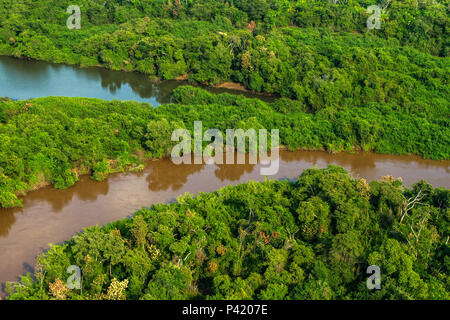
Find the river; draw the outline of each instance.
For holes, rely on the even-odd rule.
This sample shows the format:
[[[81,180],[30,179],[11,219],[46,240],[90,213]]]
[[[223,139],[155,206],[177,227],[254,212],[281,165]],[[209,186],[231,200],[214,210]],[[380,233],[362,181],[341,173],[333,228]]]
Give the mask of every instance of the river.
[[[145,170],[140,173],[113,174],[104,182],[94,182],[84,175],[73,187],[66,190],[57,190],[47,187],[29,193],[23,200],[24,208],[0,209],[0,283],[17,280],[18,275],[33,271],[37,255],[47,249],[49,243],[60,244],[87,226],[100,225],[127,217],[141,207],[162,202],[174,201],[178,195],[188,192],[193,193],[212,191],[227,185],[241,183],[251,180],[263,180],[257,165],[174,165],[169,159],[149,162]],[[82,69],[69,66],[57,66],[42,62],[33,62],[0,57],[0,96],[22,99],[48,95],[85,96],[107,99],[130,99],[149,102],[156,106],[169,100],[171,90],[180,82],[168,82],[152,83],[143,75],[110,71],[98,68]],[[318,151],[302,151],[294,152],[280,151],[280,172],[273,179],[293,179],[299,176],[304,169],[315,166],[323,168],[330,164],[344,167],[355,177],[362,177],[368,180],[378,179],[385,175],[401,177],[407,186],[424,178],[435,186],[450,188],[450,161],[439,161],[425,160],[416,156],[399,156],[364,153],[349,154],[345,153],[332,154]],[[58,81],[59,74],[63,78]]]
[[[96,67],[84,68],[61,64],[53,64],[41,61],[22,60],[4,56],[0,56],[0,97],[7,97],[18,100],[22,100],[41,97],[57,96],[97,98],[105,100],[133,100],[150,103],[154,106],[169,103],[172,91],[178,86],[190,84],[186,81],[169,80],[165,81],[151,81],[148,76],[140,73],[116,71]],[[201,86],[211,92],[216,93],[228,92],[234,94],[242,94],[248,97],[256,97],[266,101],[273,101],[274,97],[254,94],[250,92],[220,88]]]

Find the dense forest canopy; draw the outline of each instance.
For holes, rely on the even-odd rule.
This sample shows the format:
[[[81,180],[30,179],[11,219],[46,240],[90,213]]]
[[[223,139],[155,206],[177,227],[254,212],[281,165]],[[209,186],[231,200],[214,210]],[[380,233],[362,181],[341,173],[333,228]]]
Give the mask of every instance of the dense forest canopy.
[[[280,129],[280,143],[291,150],[304,149],[351,152],[358,150],[392,154],[414,154],[437,160],[450,158],[450,49],[448,0],[383,0],[107,0],[0,0],[0,54],[14,57],[145,73],[152,79],[187,79],[192,83],[215,85],[230,81],[243,84],[249,90],[271,94],[279,98],[271,103],[229,94],[216,95],[192,86],[179,87],[173,92],[172,103],[155,108],[145,103],[78,98],[50,97],[22,101],[0,98],[0,208],[21,206],[20,195],[48,184],[60,189],[72,186],[83,173],[97,181],[106,179],[111,172],[143,169],[146,160],[166,157],[175,143],[170,140],[173,130],[184,127],[192,133],[194,121],[203,121],[203,129]],[[370,183],[353,178],[340,167],[306,170],[296,181],[251,182],[194,197],[186,193],[174,203],[143,208],[133,217],[101,227],[92,227],[40,256],[35,275],[22,276],[20,282],[8,285],[9,299],[450,299],[450,208],[450,192],[421,181],[409,189],[391,175]],[[83,272],[82,290],[68,290],[65,282],[69,265],[78,265]],[[378,265],[382,271],[382,290],[369,291],[366,286],[368,265]],[[81,29],[70,30],[66,24],[69,5],[81,6]],[[369,5],[383,6],[380,29],[367,28]]]
[[[175,143],[171,141],[172,132],[179,128],[186,128],[193,134],[194,121],[203,121],[203,131],[214,128],[218,130],[259,128],[280,129],[280,143],[293,150],[302,149],[341,151],[363,150],[394,154],[416,154],[435,159],[450,159],[450,129],[449,120],[440,114],[427,113],[423,110],[399,111],[399,107],[393,104],[373,103],[364,106],[337,110],[326,108],[314,114],[304,112],[305,106],[297,101],[284,98],[268,103],[231,94],[214,95],[200,88],[185,86],[176,88],[173,94],[173,103],[154,108],[150,104],[134,102],[104,101],[96,99],[52,97],[21,101],[4,100],[0,102],[0,207],[13,207],[21,204],[18,195],[50,183],[57,188],[68,188],[77,181],[80,174],[90,174],[94,180],[104,180],[110,172],[143,169],[145,159],[154,159],[168,156]]]
[[[422,0],[393,0],[382,17],[382,28],[370,30],[365,25],[370,14],[365,10],[377,1],[319,1],[257,0],[221,1],[213,0],[183,1],[179,0],[105,1],[81,0],[77,3],[82,9],[82,26],[80,30],[68,30],[66,8],[74,3],[67,0],[24,1],[0,0],[0,54],[88,66],[98,65],[117,70],[137,71],[164,79],[173,79],[186,76],[192,81],[211,84],[232,81],[241,83],[251,90],[278,94],[299,100],[313,111],[329,106],[336,107],[358,106],[370,102],[393,102],[404,108],[429,107],[440,109],[448,107],[449,91],[448,84],[449,64],[449,18],[446,1]]]
[[[340,167],[330,167],[322,170],[308,169],[295,182],[279,181],[254,182],[228,187],[212,193],[202,193],[197,197],[187,194],[179,196],[176,203],[140,209],[133,218],[115,222],[103,227],[91,227],[61,245],[52,246],[50,250],[39,257],[35,280],[29,275],[21,277],[20,284],[9,284],[10,299],[315,299],[450,299],[449,218],[450,191],[442,189],[434,189],[423,180],[406,190],[401,181],[390,177],[367,184],[364,179],[354,180]],[[64,283],[67,278],[66,268],[71,265],[79,266],[83,275],[81,289],[68,290]],[[366,269],[370,264],[381,267],[381,289],[369,291],[366,286]],[[419,193],[423,195],[419,204],[407,212],[404,204]]]
[[[383,17],[384,28],[374,34],[386,39],[391,38],[398,39],[401,44],[413,46],[437,55],[448,55],[448,32],[448,16],[446,10],[449,2],[445,0],[358,0],[230,0],[112,0],[103,2],[92,0],[79,0],[75,3],[82,8],[83,24],[87,29],[100,30],[94,27],[110,26],[109,31],[120,29],[121,24],[137,24],[143,18],[165,21],[167,25],[158,28],[156,23],[152,23],[151,28],[145,28],[145,25],[136,25],[138,34],[145,34],[153,29],[163,33],[164,27],[172,27],[188,33],[178,32],[176,36],[190,36],[213,31],[229,31],[246,28],[253,20],[255,23],[252,33],[259,34],[276,28],[289,26],[306,27],[323,27],[335,31],[367,33],[366,22],[370,14],[366,11],[371,4],[386,8]],[[29,0],[16,1],[10,0],[1,0],[3,14],[1,22],[4,38],[8,36],[14,37],[25,31],[33,31],[52,37],[59,37],[64,35],[50,35],[51,32],[63,32],[68,15],[65,10],[75,2],[66,0],[35,1]],[[165,34],[170,35],[172,30],[168,29]],[[148,35],[159,36],[158,32]],[[76,40],[72,37],[66,40]],[[89,37],[89,33],[83,35]]]

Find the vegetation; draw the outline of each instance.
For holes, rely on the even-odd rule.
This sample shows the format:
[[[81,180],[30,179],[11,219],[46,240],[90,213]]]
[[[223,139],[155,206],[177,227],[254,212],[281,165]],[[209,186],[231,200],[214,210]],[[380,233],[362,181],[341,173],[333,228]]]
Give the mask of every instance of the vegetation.
[[[401,179],[389,177],[367,184],[364,179],[354,181],[343,168],[331,166],[326,169],[307,169],[295,182],[281,181],[251,182],[241,185],[227,187],[213,193],[202,193],[196,198],[188,194],[179,197],[176,203],[143,208],[132,218],[114,222],[104,227],[90,227],[63,244],[54,246],[39,257],[35,280],[29,275],[22,277],[20,283],[8,284],[9,299],[446,299],[450,299],[450,262],[449,258],[450,214],[449,205],[450,191],[442,189],[433,189],[425,180],[413,185],[412,189],[403,188]],[[66,286],[67,267],[76,264],[82,271],[82,290],[68,290]],[[366,287],[368,265],[378,265],[381,270],[381,290],[371,290]]]
[[[192,82],[213,85],[231,81],[240,83],[252,91],[273,94],[281,98],[271,103],[229,94],[214,95],[193,86],[178,87],[173,93],[173,103],[156,108],[144,103],[78,98],[49,97],[24,101],[0,100],[0,208],[21,206],[20,195],[49,183],[58,189],[72,186],[83,173],[100,182],[112,172],[143,169],[146,160],[168,156],[174,144],[169,137],[176,128],[193,129],[194,121],[203,121],[203,129],[255,128],[280,129],[280,142],[292,150],[301,148],[340,151],[362,150],[394,154],[414,154],[433,159],[450,159],[449,23],[448,0],[392,0],[383,15],[380,30],[367,28],[368,6],[378,4],[376,0],[236,0],[109,0],[103,3],[93,0],[22,0],[0,0],[0,54],[24,58],[145,73],[152,78],[170,79],[185,78]],[[9,299],[446,299],[450,299],[450,228],[449,189],[435,189],[423,180],[408,189],[391,176],[369,183],[351,178],[343,168],[308,169],[295,181],[251,182],[194,197],[188,194],[179,197],[177,202],[143,208],[132,218],[99,227],[91,227],[61,245],[54,246],[39,257],[35,276],[22,276],[20,282],[8,284]],[[68,266],[79,265],[83,274],[81,290],[69,290],[66,285]],[[381,290],[368,290],[366,268],[372,264],[381,267]],[[81,30],[67,29],[68,7],[75,4],[82,7]]]
[[[58,188],[68,188],[77,181],[80,174],[90,174],[95,181],[105,179],[110,172],[143,169],[145,159],[160,158],[169,155],[175,143],[171,141],[171,134],[177,128],[187,128],[193,134],[194,121],[203,121],[203,131],[214,128],[222,130],[233,128],[263,128],[280,130],[280,143],[294,150],[301,148],[334,151],[351,151],[360,149],[382,153],[401,154],[416,154],[435,159],[450,159],[450,127],[448,119],[439,114],[430,114],[423,110],[399,111],[399,106],[382,103],[372,103],[356,108],[337,109],[327,108],[313,114],[305,112],[305,106],[297,101],[283,98],[271,103],[229,94],[214,95],[202,89],[187,86],[177,88],[172,96],[175,103],[156,108],[144,103],[115,101],[109,102],[96,99],[51,97],[22,101],[2,100],[0,106],[0,207],[21,206],[20,195],[49,183]]]
[[[423,0],[393,0],[382,18],[382,28],[370,30],[365,26],[370,13],[365,12],[368,6],[376,4],[376,0],[342,0],[335,4],[330,0],[241,0],[227,1],[205,0],[135,0],[131,1],[113,0],[101,4],[93,0],[80,0],[76,3],[82,7],[82,26],[80,30],[70,30],[66,27],[67,9],[73,2],[66,0],[24,1],[0,0],[0,54],[88,66],[98,65],[117,70],[137,71],[165,79],[172,79],[187,75],[191,81],[213,84],[229,81],[240,82],[253,91],[272,93],[299,100],[313,111],[328,107],[351,107],[372,102],[394,103],[405,109],[416,108],[437,109],[448,108],[449,43],[447,1]]]

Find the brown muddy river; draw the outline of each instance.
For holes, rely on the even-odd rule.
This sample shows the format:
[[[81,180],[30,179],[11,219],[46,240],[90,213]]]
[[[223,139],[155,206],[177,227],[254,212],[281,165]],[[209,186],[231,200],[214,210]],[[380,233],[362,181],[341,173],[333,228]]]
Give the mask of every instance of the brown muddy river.
[[[141,207],[157,203],[172,201],[179,195],[188,192],[195,194],[215,190],[227,185],[264,179],[260,174],[260,165],[175,165],[169,160],[153,161],[142,173],[114,174],[105,182],[95,182],[84,176],[72,189],[58,190],[48,187],[28,194],[23,201],[24,207],[19,209],[0,209],[0,282],[2,289],[5,282],[17,280],[19,275],[33,271],[36,256],[48,248],[49,243],[61,243],[86,227],[96,224],[100,225],[129,216]],[[126,73],[96,68],[81,69],[73,66],[56,65],[43,62],[20,60],[0,56],[0,96],[7,96],[16,99],[26,99],[45,96],[78,96],[99,98],[107,100],[136,100],[150,103],[155,106],[169,102],[173,89],[187,82],[172,81],[152,82],[144,74]],[[405,184],[409,185],[423,178],[435,186],[450,187],[449,161],[431,161],[412,156],[396,156],[369,154],[333,154],[306,151],[296,152],[282,151],[280,155],[280,171],[271,179],[296,178],[305,169],[317,165],[320,169],[330,164],[342,166],[351,172],[353,176],[373,180],[389,174],[402,177]],[[207,88],[213,92],[241,93],[234,90]],[[271,102],[273,97],[256,96],[246,92],[247,97],[256,97]]]
[[[260,181],[264,179],[260,174],[259,165],[175,165],[169,160],[150,162],[148,167],[141,173],[113,174],[105,182],[94,182],[84,175],[75,186],[66,190],[58,190],[48,187],[30,193],[24,199],[24,208],[8,209],[0,209],[0,283],[17,280],[18,275],[33,271],[36,256],[48,247],[49,243],[61,243],[86,227],[97,224],[102,225],[112,221],[125,218],[141,207],[157,203],[173,201],[177,196],[186,192],[194,193],[212,191],[224,186],[254,180]],[[281,151],[280,156],[280,171],[270,179],[296,178],[303,170],[315,166],[323,168],[330,164],[343,166],[355,177],[361,177],[369,180],[378,179],[382,176],[390,174],[396,177],[402,177],[405,184],[409,186],[423,178],[435,186],[450,188],[450,161],[439,161],[425,160],[415,156],[397,156],[366,153],[348,154],[344,153],[332,154],[321,152],[305,151],[293,152]]]

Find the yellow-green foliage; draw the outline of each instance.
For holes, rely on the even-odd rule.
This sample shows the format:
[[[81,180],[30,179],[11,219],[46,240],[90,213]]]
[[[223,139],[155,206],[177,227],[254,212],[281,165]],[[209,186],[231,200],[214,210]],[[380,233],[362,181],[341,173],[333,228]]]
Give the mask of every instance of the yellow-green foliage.
[[[389,179],[371,182],[362,194],[360,180],[352,179],[343,168],[330,166],[326,169],[307,169],[295,182],[281,181],[252,182],[224,188],[212,193],[203,193],[195,198],[188,194],[179,197],[175,203],[157,205],[138,211],[133,218],[118,221],[104,227],[91,227],[62,245],[53,247],[39,258],[40,267],[35,281],[29,275],[22,278],[20,284],[9,284],[10,299],[124,299],[405,299],[449,299],[449,209],[450,191],[434,188],[423,180],[407,190],[399,180]],[[83,272],[82,290],[65,290],[60,279],[67,279],[66,268],[71,264],[77,264]],[[368,290],[366,269],[371,264],[381,268],[381,290]],[[418,205],[408,212],[405,218],[399,223],[407,200],[420,193],[424,195]],[[261,235],[278,235],[268,238]]]

